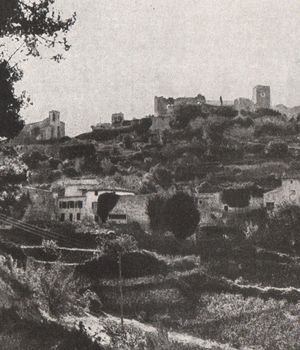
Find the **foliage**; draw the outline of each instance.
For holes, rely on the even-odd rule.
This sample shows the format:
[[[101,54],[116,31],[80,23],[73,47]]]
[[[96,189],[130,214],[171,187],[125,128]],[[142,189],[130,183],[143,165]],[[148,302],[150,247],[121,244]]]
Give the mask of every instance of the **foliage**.
[[[125,234],[120,234],[122,235],[117,235],[111,239],[108,239],[104,241],[103,249],[104,253],[114,258],[115,260],[119,255],[123,256],[121,255],[127,254],[137,249],[137,245],[136,241],[131,235]]]
[[[180,239],[184,239],[192,235],[195,231],[200,219],[200,215],[194,202],[193,198],[187,194],[182,192],[178,192],[168,199],[165,204],[163,210],[163,220],[166,227],[172,231],[176,238]]]
[[[101,219],[104,224],[107,220],[109,214],[116,205],[119,199],[119,196],[114,193],[115,192],[111,193],[107,192],[100,195],[99,194],[98,200],[98,204],[97,213],[98,215]]]
[[[162,229],[164,228],[164,224],[162,218],[162,213],[166,200],[166,198],[158,194],[157,194],[150,197],[147,202],[147,207],[146,211],[149,218],[150,224],[150,226],[153,231],[157,231]]]
[[[159,166],[156,166],[150,170],[156,183],[162,187],[162,188],[167,189],[172,185],[172,175],[171,171],[166,168],[162,166],[158,165]]]
[[[0,61],[0,122],[1,126],[0,133],[0,137],[5,137],[10,139],[18,135],[24,126],[24,122],[19,113],[21,108],[24,104],[24,96],[16,97],[15,93],[14,84],[19,81],[22,77],[22,72],[16,67],[11,67],[7,61]],[[0,20],[0,27],[1,25],[1,18]],[[1,14],[1,8],[0,11]]]
[[[188,105],[179,105],[175,110],[175,118],[170,124],[172,128],[179,129],[181,129],[186,128],[190,121],[198,117],[205,118],[207,117],[207,113],[206,115],[202,110],[202,106],[200,105],[192,105],[186,104]]]
[[[299,131],[299,127],[297,124],[295,125],[292,123],[284,124],[284,125],[271,122],[268,121],[260,125],[255,126],[254,132],[254,136],[257,137],[270,135],[268,136],[279,136],[296,135]]]
[[[77,177],[79,175],[75,168],[73,167],[68,167],[63,169],[63,174],[68,177],[72,178],[73,177]]]
[[[231,106],[213,106],[211,107],[210,108],[210,113],[211,113],[218,116],[222,116],[228,118],[233,118],[237,116],[238,115],[238,111],[236,110]]]
[[[61,254],[58,248],[58,246],[56,242],[52,240],[45,240],[45,238],[42,242],[42,247],[46,255],[54,259],[52,260],[57,260],[60,256]]]
[[[255,111],[255,113],[256,117],[271,116],[281,116],[281,113],[278,111],[268,108],[260,108]]]
[[[32,152],[23,154],[22,157],[22,161],[31,169],[36,169],[38,166],[40,161],[43,161],[48,159],[46,155],[41,153],[38,151],[34,151]]]
[[[26,46],[28,55],[39,56],[39,46],[45,46],[50,48],[60,44],[66,52],[70,47],[67,42],[66,35],[70,28],[75,23],[76,15],[75,13],[72,17],[63,20],[59,12],[55,11],[54,6],[55,0],[42,0],[32,3],[19,0],[2,0],[0,8],[0,37],[8,37],[12,40],[18,41],[22,38],[22,44]]]
[[[300,207],[293,205],[283,205],[279,210],[274,212],[270,214],[266,222],[265,226],[261,226],[260,229],[258,238],[261,244],[270,249],[274,249],[282,251],[294,253],[295,251],[299,253],[300,251],[300,234],[299,230],[300,220]]]
[[[129,135],[125,135],[123,139],[123,143],[125,148],[127,149],[131,149],[133,145],[133,140],[131,136]]]
[[[265,153],[270,157],[274,157],[278,158],[286,156],[288,153],[288,146],[286,142],[282,141],[270,141],[265,148]]]
[[[28,104],[31,99],[25,97],[25,91],[18,98],[15,94],[14,86],[23,76],[22,71],[18,69],[17,64],[11,66],[10,62],[14,55],[22,51],[26,48],[27,56],[40,56],[39,46],[44,46],[51,48],[55,47],[57,44],[62,46],[65,50],[69,50],[70,46],[67,42],[66,38],[66,34],[75,21],[75,14],[70,18],[63,20],[60,14],[55,11],[54,4],[55,0],[40,0],[36,2],[30,2],[18,0],[1,0],[0,7],[0,38],[7,38],[18,45],[14,52],[5,60],[5,51],[2,51],[0,62],[0,121],[1,125],[0,136],[10,139],[18,135],[24,125],[20,112],[21,108]],[[62,54],[56,54],[52,58],[58,62],[62,57]]]
[[[51,264],[51,267],[41,267],[34,271],[27,270],[26,272],[29,283],[34,290],[35,298],[37,298],[41,308],[48,312],[52,315],[57,316],[76,309],[78,306],[79,295],[77,293],[77,284],[73,272],[67,272],[64,267],[59,263]]]
[[[105,175],[114,175],[116,171],[116,167],[111,161],[109,158],[104,158],[101,162],[101,167],[104,174]]]
[[[150,117],[146,117],[141,119],[140,119],[139,123],[134,126],[134,129],[137,134],[138,135],[142,135],[146,133],[150,128],[152,124],[152,121]]]
[[[60,147],[59,153],[62,160],[69,159],[73,159],[79,157],[91,157],[95,155],[95,148],[93,144],[76,144],[72,145],[69,145]]]

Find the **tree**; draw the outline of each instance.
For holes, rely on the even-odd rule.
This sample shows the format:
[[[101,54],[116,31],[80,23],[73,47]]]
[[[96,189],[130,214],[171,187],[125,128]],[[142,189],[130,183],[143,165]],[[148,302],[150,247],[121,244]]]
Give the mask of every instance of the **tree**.
[[[0,136],[9,139],[15,137],[21,131],[24,126],[24,122],[20,114],[21,108],[27,105],[30,101],[24,91],[20,96],[16,96],[14,88],[15,83],[22,79],[23,73],[17,66],[18,62],[11,64],[13,58],[18,53],[24,53],[28,56],[40,57],[40,47],[44,47],[51,49],[58,45],[62,46],[65,51],[69,50],[70,46],[67,41],[66,35],[70,28],[75,22],[76,14],[69,18],[63,20],[58,12],[54,8],[55,0],[38,0],[34,2],[26,0],[1,0],[0,5],[0,38],[9,38],[10,46],[15,46],[12,51],[7,54],[7,50],[4,49],[5,44],[0,44],[3,49],[0,56]],[[50,57],[58,62],[62,59],[62,54],[58,53]]]
[[[150,224],[150,226],[153,231],[157,231],[164,228],[164,226],[162,218],[162,213],[166,200],[166,198],[158,194],[155,194],[155,195],[149,198],[147,202],[147,207],[146,211],[149,218]]]
[[[180,239],[184,239],[192,235],[195,231],[200,219],[200,215],[194,202],[193,198],[187,194],[182,192],[178,192],[168,199],[165,204],[163,210],[163,220],[166,227],[172,231],[176,238]]]
[[[111,211],[115,206],[119,200],[119,196],[114,193],[115,192],[111,193],[107,192],[100,195],[99,194],[98,200],[98,204],[97,213],[98,215],[101,219],[103,223],[106,223],[108,216]]]
[[[122,330],[124,330],[124,302],[123,298],[122,267],[122,259],[123,255],[138,249],[137,248],[137,243],[135,239],[131,236],[127,234],[121,234],[120,236],[116,236],[112,239],[105,240],[103,248],[104,252],[118,261],[119,273],[119,281],[120,303],[120,313]]]
[[[153,179],[154,177],[155,182],[161,186],[162,188],[167,189],[172,185],[172,175],[171,171],[164,167],[159,165],[152,168]]]

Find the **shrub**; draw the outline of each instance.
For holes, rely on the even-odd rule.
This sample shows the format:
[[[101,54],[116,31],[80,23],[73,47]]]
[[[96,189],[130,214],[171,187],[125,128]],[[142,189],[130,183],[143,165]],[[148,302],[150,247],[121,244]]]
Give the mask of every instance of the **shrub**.
[[[60,154],[60,158],[64,160],[67,159],[73,159],[79,157],[90,157],[95,155],[95,148],[93,144],[77,144],[73,145],[69,145],[60,147],[59,154]]]
[[[206,118],[207,114],[203,113],[201,105],[190,105],[186,104],[188,105],[180,105],[176,108],[175,113],[175,118],[170,124],[172,128],[178,129],[182,129],[186,127],[189,123],[192,120],[198,117]]]
[[[68,167],[64,169],[63,172],[64,175],[71,178],[73,177],[77,177],[79,175],[75,168],[73,167]]]
[[[146,117],[141,119],[140,119],[139,123],[134,126],[134,129],[137,134],[137,135],[141,135],[145,134],[149,130],[152,125],[152,121],[150,117]]]
[[[22,157],[22,161],[31,169],[36,169],[40,161],[48,160],[47,159],[47,157],[43,154],[37,151],[33,151],[33,152],[25,154]]]
[[[180,239],[184,239],[192,235],[195,231],[200,219],[200,215],[194,202],[193,198],[187,194],[182,192],[178,192],[166,201],[163,210],[163,221],[167,228],[171,230],[176,237]]]
[[[171,171],[166,168],[162,166],[157,166],[153,168],[152,167],[152,171],[153,177],[157,184],[161,186],[162,188],[167,189],[172,185],[172,175]]]
[[[127,149],[131,149],[133,145],[133,140],[131,136],[129,135],[125,135],[123,139],[123,143],[125,148]]]
[[[278,158],[286,156],[288,153],[288,144],[282,141],[270,141],[266,147],[265,149],[265,153],[269,156]]]

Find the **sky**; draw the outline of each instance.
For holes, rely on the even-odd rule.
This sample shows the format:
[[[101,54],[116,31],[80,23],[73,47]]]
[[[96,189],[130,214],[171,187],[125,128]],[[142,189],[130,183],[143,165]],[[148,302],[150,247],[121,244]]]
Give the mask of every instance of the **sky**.
[[[77,21],[67,37],[72,47],[65,55],[65,60],[59,63],[45,59],[31,58],[20,65],[24,71],[24,78],[18,86],[18,91],[26,90],[34,104],[23,111],[27,123],[37,121],[47,116],[49,111],[54,109],[61,111],[61,119],[66,122],[66,133],[71,136],[90,131],[90,126],[100,122],[110,121],[111,114],[122,111],[127,119],[138,118],[154,113],[154,96],[195,96],[200,93],[208,99],[218,99],[221,94],[224,100],[240,97],[252,97],[252,88],[258,84],[271,86],[271,97],[273,105],[282,103],[288,106],[300,105],[300,0],[56,0],[57,7],[66,16],[70,15],[73,11],[77,11]]]

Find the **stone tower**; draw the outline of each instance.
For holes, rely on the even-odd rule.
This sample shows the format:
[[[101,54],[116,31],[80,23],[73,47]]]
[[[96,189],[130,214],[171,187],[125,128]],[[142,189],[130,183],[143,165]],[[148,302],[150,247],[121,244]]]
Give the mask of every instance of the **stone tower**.
[[[271,106],[271,99],[270,86],[268,86],[258,85],[254,87],[253,92],[253,102],[255,105],[255,107],[256,109],[261,108],[270,108]]]

